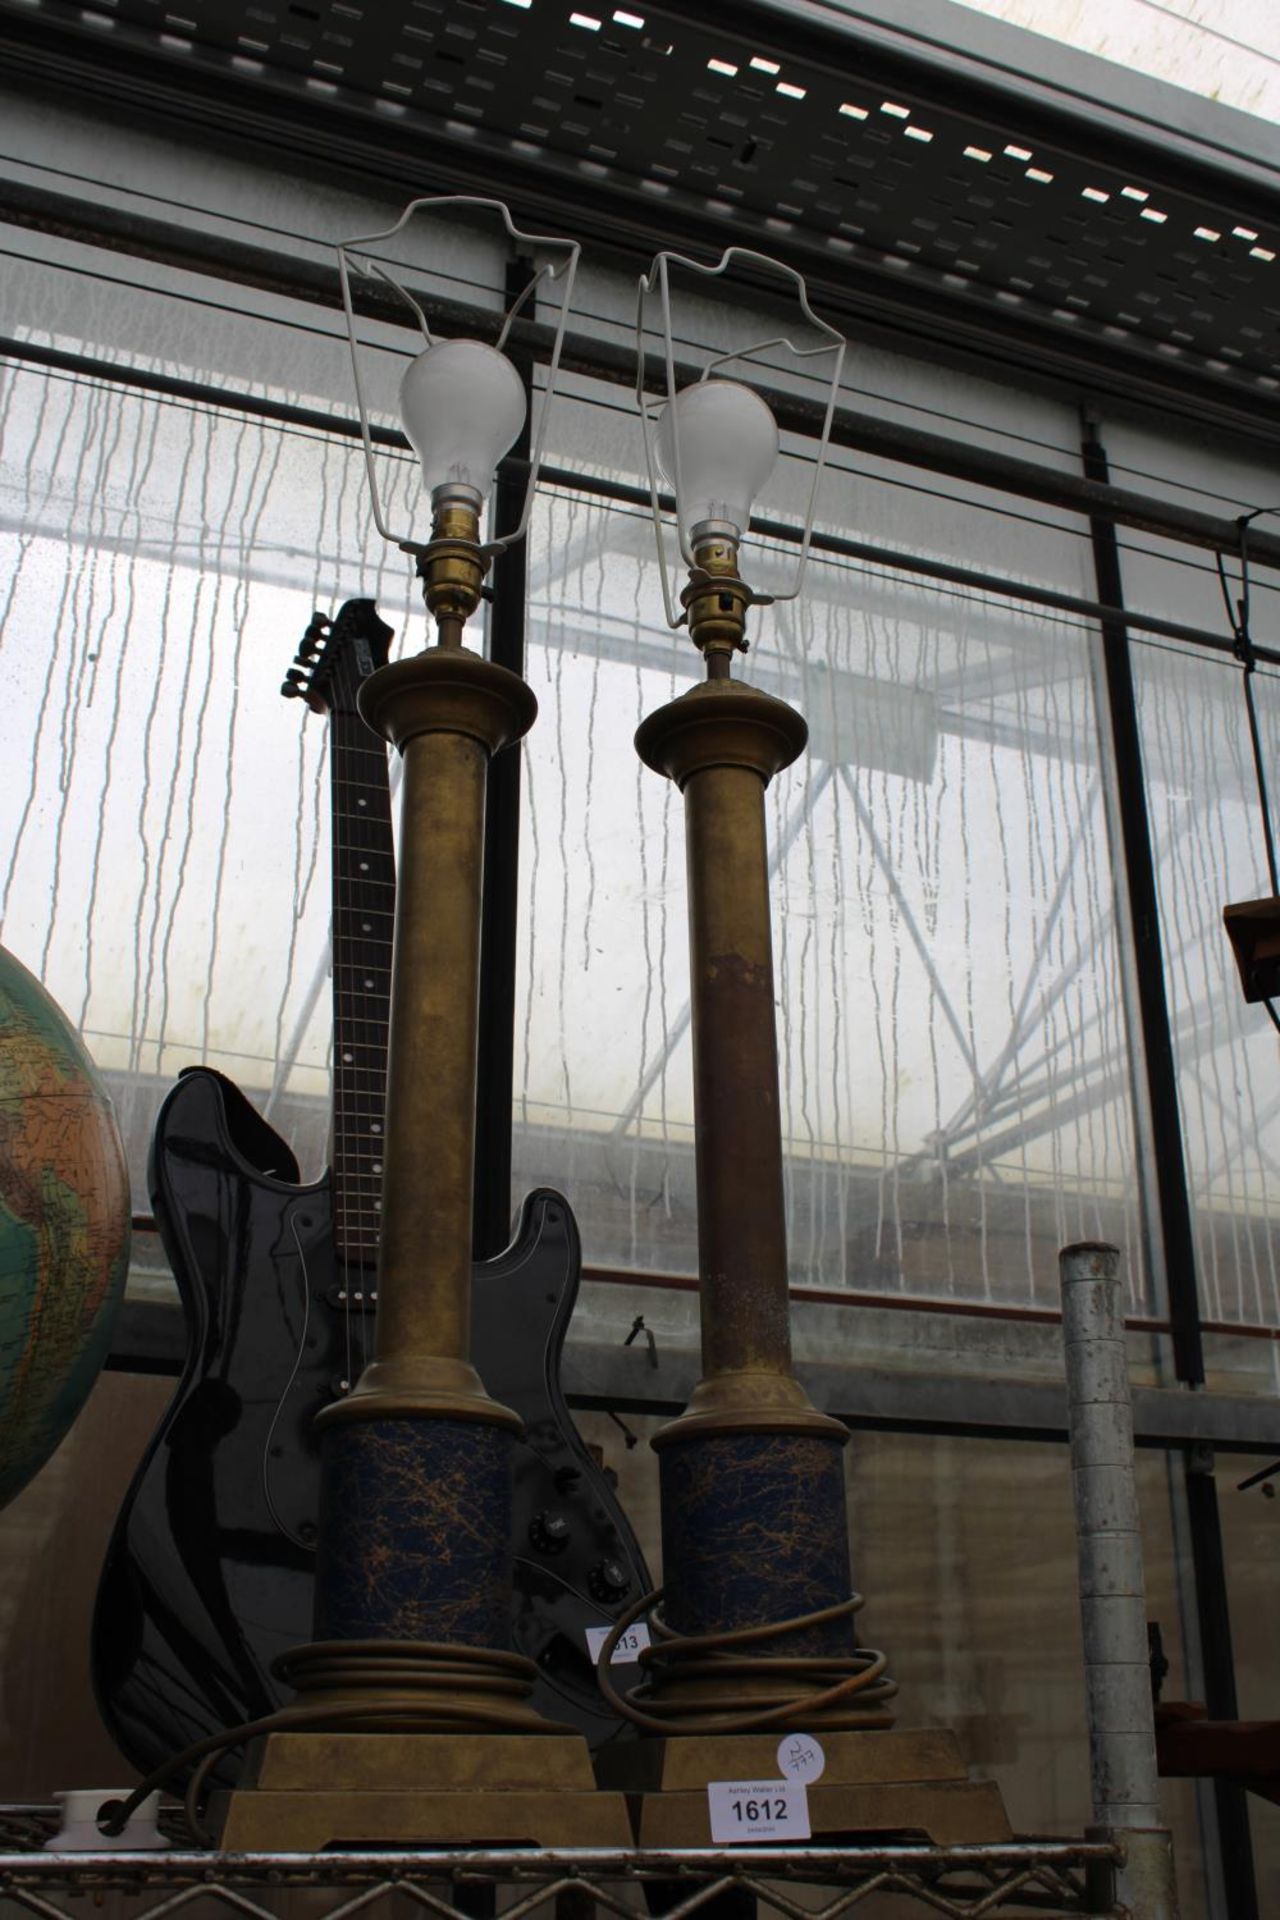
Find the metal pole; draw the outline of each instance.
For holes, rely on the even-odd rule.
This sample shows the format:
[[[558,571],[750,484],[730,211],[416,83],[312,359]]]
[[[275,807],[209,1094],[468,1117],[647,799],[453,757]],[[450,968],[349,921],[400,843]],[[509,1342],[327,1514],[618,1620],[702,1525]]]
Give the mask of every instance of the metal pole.
[[[1118,1875],[1118,1890],[1135,1920],[1176,1920],[1178,1910],[1170,1834],[1161,1827],[1153,1710],[1148,1659],[1142,1542],[1134,1465],[1133,1431],[1118,1277],[1119,1251],[1111,1245],[1086,1242],[1062,1249],[1060,1263],[1069,1424],[1078,1551],[1094,1823],[1105,1835],[1123,1840],[1127,1858]]]
[[[1165,1274],[1175,1367],[1179,1380],[1198,1388],[1205,1379],[1195,1240],[1179,1111],[1178,1065],[1187,1058],[1187,1037],[1174,1035],[1165,983],[1167,970],[1129,634],[1136,623],[1125,613],[1101,621],[1100,649],[1112,755],[1113,788],[1120,849],[1119,871],[1126,890],[1132,976],[1130,1030],[1139,1121],[1150,1141],[1150,1190],[1142,1193],[1154,1270]],[[1213,1718],[1235,1717],[1235,1686],[1228,1603],[1213,1481],[1188,1457],[1185,1464],[1185,1499],[1205,1698]],[[1259,1920],[1247,1794],[1236,1783],[1220,1778],[1198,1792],[1206,1849],[1215,1842],[1230,1920]],[[1116,527],[1095,515],[1090,522],[1099,596],[1114,608],[1124,608],[1124,585]],[[1082,448],[1084,470],[1091,483],[1109,485],[1108,458],[1095,424],[1087,423]]]
[[[489,775],[483,861],[472,1254],[477,1262],[495,1257],[509,1245],[512,1218],[513,1089],[522,762],[519,752],[502,752],[493,759]],[[488,659],[522,677],[525,671],[525,623],[527,592],[527,544],[519,539],[496,559],[488,626]],[[499,469],[494,501],[494,535],[500,538],[518,528],[528,479],[510,460]],[[530,459],[533,394],[531,363],[523,357],[516,363],[528,397],[527,419],[513,450],[516,462]],[[534,270],[529,260],[517,259],[508,264],[506,298],[509,304],[523,293]]]

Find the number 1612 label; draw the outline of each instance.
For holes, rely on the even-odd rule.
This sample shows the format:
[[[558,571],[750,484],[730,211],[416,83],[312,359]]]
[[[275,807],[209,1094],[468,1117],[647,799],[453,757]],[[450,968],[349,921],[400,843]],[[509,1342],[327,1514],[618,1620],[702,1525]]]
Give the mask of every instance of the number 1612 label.
[[[712,1842],[719,1844],[748,1844],[769,1841],[805,1840],[811,1837],[806,1789],[802,1782],[790,1780],[709,1783],[707,1788]]]

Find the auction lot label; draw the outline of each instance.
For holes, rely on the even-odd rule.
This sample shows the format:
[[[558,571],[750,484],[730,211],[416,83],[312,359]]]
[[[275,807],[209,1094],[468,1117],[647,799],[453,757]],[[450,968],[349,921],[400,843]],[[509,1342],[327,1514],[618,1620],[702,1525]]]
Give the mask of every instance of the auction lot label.
[[[793,1780],[713,1782],[707,1786],[712,1842],[719,1844],[748,1844],[769,1841],[810,1839],[810,1826],[805,1784]]]

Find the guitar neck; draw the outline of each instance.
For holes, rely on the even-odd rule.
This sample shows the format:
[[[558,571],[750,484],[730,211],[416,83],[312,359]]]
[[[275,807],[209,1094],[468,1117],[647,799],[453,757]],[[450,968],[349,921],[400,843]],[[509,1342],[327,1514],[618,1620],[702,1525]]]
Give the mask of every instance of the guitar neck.
[[[336,1252],[348,1261],[375,1263],[380,1216],[391,956],[394,925],[395,871],[386,750],[355,713],[336,712],[331,715],[333,1083],[333,1215]]]

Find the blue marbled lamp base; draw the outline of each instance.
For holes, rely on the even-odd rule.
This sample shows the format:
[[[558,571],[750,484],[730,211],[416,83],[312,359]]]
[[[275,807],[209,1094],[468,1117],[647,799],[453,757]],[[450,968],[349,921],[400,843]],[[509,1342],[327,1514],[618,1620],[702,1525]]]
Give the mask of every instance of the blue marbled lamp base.
[[[697,1435],[660,1446],[661,1518],[666,1582],[663,1613],[667,1626],[678,1635],[703,1635],[779,1622],[849,1602],[851,1584],[842,1437],[767,1431]],[[848,1657],[855,1645],[852,1617],[847,1614],[831,1621],[754,1644],[753,1654]]]
[[[514,1436],[509,1429],[480,1421],[419,1417],[334,1422],[321,1436],[322,1484],[313,1632],[317,1642],[386,1640],[444,1643],[467,1647],[504,1648],[509,1644],[511,1475]]]
[[[366,1419],[349,1416],[322,1429],[322,1488],[313,1643],[281,1656],[275,1670],[299,1695],[250,1751],[245,1782],[230,1798],[220,1844],[230,1852],[318,1852],[327,1847],[473,1847],[488,1845],[618,1849],[631,1845],[632,1830],[625,1796],[597,1790],[584,1736],[543,1718],[528,1701],[537,1668],[509,1647],[511,1458],[515,1435],[509,1427],[427,1414]]]

